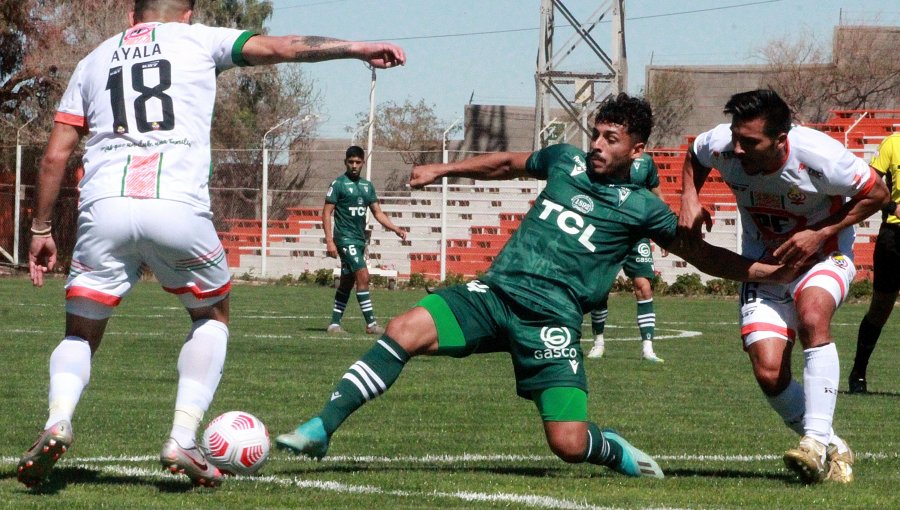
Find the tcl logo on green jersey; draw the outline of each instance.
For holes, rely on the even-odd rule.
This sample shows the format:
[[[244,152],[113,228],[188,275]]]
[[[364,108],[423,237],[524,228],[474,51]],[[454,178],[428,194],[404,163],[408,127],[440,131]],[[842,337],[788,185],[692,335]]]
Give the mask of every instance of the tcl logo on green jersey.
[[[366,207],[362,206],[360,207],[348,207],[347,209],[352,217],[359,216],[365,216],[366,212]]]
[[[544,207],[539,216],[539,219],[547,221],[554,221],[549,217],[556,212],[555,221],[558,228],[569,235],[578,236],[578,242],[592,252],[596,252],[596,247],[590,242],[590,238],[595,231],[595,227],[589,224],[585,226],[585,221],[582,216],[572,211],[564,210],[562,206],[546,199],[540,204]]]

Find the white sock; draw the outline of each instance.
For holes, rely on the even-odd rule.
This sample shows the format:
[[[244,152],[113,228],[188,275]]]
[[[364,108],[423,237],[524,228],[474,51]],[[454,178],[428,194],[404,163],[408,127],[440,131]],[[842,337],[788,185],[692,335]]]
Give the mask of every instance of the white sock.
[[[91,366],[91,350],[88,342],[80,337],[72,336],[66,336],[51,354],[49,368],[50,379],[48,401],[49,399],[49,416],[44,428],[48,428],[61,420],[66,420],[71,422],[73,414],[84,388],[89,383]]]
[[[221,377],[226,354],[229,331],[224,323],[213,320],[201,320],[194,323],[180,354],[178,362],[179,381],[172,430],[170,434],[183,448],[190,448],[194,446],[196,433],[202,419],[212,400]]]
[[[835,344],[831,343],[826,345],[804,350],[805,359],[803,381],[806,410],[804,417],[804,423],[805,435],[809,436],[826,445],[831,441],[833,419],[837,396],[837,382],[840,376],[839,371],[839,359]]]
[[[805,412],[805,399],[803,387],[795,380],[791,380],[787,388],[782,392],[775,396],[766,396],[770,405],[783,420],[786,426],[800,435],[804,435],[803,419]]]
[[[653,344],[652,340],[643,340],[642,343],[642,351],[644,355],[650,355],[654,354],[653,348]]]

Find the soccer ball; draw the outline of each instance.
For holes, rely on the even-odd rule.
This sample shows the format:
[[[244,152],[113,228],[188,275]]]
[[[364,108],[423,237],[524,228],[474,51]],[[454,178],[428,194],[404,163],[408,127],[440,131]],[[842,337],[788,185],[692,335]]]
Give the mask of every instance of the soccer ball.
[[[270,444],[268,432],[264,424],[252,414],[240,411],[231,411],[220,415],[211,421],[204,431],[201,446],[208,460],[222,471],[229,474],[251,475],[258,471],[267,460],[270,448]]]

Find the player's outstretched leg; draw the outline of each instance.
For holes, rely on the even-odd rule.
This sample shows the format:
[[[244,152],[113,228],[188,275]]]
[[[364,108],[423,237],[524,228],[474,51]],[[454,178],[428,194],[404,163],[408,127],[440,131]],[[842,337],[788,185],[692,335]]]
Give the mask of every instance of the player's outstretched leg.
[[[324,407],[316,417],[300,425],[293,432],[280,435],[276,438],[276,448],[320,459],[326,454],[330,437],[346,418],[367,402],[383,394],[398,378],[410,356],[397,342],[385,333],[362,358],[351,366],[336,385]]]
[[[50,471],[62,455],[66,452],[73,442],[74,436],[71,423],[65,420],[61,420],[43,431],[35,442],[23,455],[18,464],[17,471],[18,480],[30,488],[46,481]]]
[[[604,438],[615,448],[621,449],[621,453],[617,464],[610,467],[617,472],[632,477],[643,477],[664,478],[663,472],[655,460],[647,454],[635,447],[615,431],[611,429],[604,429],[602,432]]]
[[[297,427],[293,432],[280,435],[276,438],[276,448],[283,450],[287,450],[297,455],[304,455],[317,460],[324,458],[327,452],[329,444],[329,436],[325,431],[322,420],[317,416]]]
[[[186,475],[195,486],[216,487],[222,483],[223,475],[219,469],[211,464],[197,447],[187,448],[181,447],[175,439],[169,438],[164,444],[160,456],[160,462],[163,468],[173,473],[180,473]]]

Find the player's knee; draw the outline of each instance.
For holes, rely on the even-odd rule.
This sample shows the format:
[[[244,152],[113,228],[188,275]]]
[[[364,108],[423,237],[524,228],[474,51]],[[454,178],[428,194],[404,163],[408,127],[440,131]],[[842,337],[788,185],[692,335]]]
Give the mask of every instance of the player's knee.
[[[415,308],[394,318],[387,324],[385,334],[396,342],[409,354],[414,356],[437,350],[437,334],[433,322],[428,314],[424,309]],[[421,312],[425,313],[424,318]]]
[[[790,374],[783,374],[780,369],[771,367],[754,367],[754,374],[757,382],[763,393],[769,396],[776,396],[783,392],[790,380]]]
[[[579,438],[574,435],[555,435],[547,438],[548,444],[552,452],[559,458],[565,462],[570,463],[580,463],[584,461],[587,448],[585,437]]]

